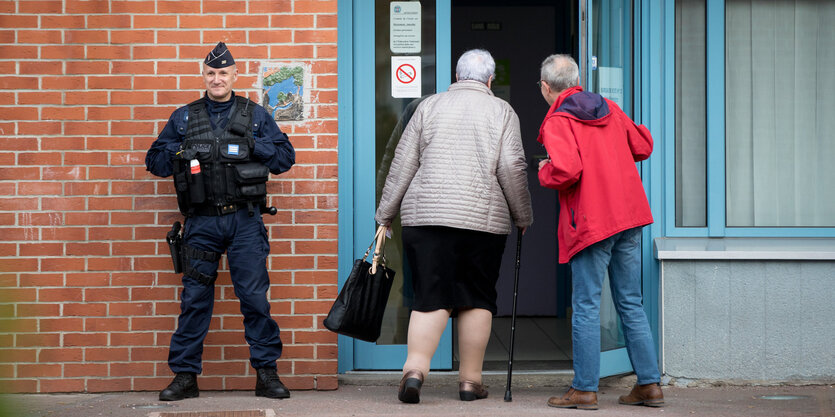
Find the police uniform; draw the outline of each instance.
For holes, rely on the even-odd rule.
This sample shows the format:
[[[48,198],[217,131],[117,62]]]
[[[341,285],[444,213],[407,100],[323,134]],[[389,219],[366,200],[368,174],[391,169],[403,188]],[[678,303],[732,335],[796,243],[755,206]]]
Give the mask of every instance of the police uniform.
[[[171,370],[177,375],[171,385],[160,393],[160,400],[175,400],[198,396],[196,377],[202,370],[201,358],[204,340],[210,325],[215,294],[214,283],[221,254],[226,252],[232,282],[244,318],[245,338],[250,348],[250,364],[257,370],[256,395],[278,398],[289,397],[289,392],[280,382],[274,370],[282,349],[278,326],[271,316],[267,294],[270,284],[265,262],[270,250],[267,232],[262,219],[262,212],[266,212],[266,182],[270,173],[279,174],[290,169],[296,160],[294,150],[288,139],[264,108],[232,92],[231,98],[224,102],[213,101],[208,95],[174,112],[146,155],[146,167],[152,174],[162,177],[174,176],[178,205],[185,218],[181,251],[183,272],[180,315],[177,328],[171,339],[168,363]],[[203,62],[211,68],[224,68],[234,64],[234,58],[221,41]]]

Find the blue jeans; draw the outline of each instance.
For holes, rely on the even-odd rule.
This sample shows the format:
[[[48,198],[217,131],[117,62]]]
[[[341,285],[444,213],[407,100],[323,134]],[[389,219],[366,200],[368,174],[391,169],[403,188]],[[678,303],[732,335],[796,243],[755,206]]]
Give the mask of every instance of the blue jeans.
[[[572,386],[580,391],[597,391],[600,375],[600,308],[602,285],[608,268],[611,292],[616,310],[621,320],[627,350],[638,384],[658,383],[660,379],[655,348],[647,318],[642,306],[640,241],[641,236],[641,226],[615,234],[576,253],[570,262],[573,289],[572,308],[573,365],[575,374]]]

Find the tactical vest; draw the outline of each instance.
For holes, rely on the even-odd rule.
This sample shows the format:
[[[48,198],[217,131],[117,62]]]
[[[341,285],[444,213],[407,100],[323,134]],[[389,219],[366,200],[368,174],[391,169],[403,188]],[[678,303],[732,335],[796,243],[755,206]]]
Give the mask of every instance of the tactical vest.
[[[252,128],[252,114],[255,104],[245,97],[234,96],[225,128],[212,128],[204,97],[188,105],[187,126],[183,143],[174,164],[174,182],[180,211],[186,216],[201,215],[222,215],[234,212],[243,207],[248,207],[251,216],[258,208],[266,206],[266,184],[270,172],[267,166],[253,159],[254,143]]]

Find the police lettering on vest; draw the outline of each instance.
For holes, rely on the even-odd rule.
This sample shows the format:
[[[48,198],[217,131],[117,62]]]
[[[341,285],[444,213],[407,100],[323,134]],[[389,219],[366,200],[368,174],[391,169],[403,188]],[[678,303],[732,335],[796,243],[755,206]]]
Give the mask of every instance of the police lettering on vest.
[[[188,105],[188,126],[180,152],[174,162],[174,182],[180,211],[186,216],[201,215],[217,216],[232,213],[244,207],[248,208],[251,215],[266,208],[266,184],[270,172],[266,165],[253,159],[254,141],[252,130],[252,110],[255,104],[245,97],[234,96],[226,127],[212,128],[204,97]]]

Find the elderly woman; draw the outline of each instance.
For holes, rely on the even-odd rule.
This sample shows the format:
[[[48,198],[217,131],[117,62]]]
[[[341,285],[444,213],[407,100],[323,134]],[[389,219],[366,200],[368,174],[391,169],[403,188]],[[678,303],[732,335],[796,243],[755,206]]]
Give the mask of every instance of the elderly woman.
[[[408,331],[408,353],[398,394],[400,401],[418,404],[421,386],[448,319],[457,316],[459,353],[459,395],[461,400],[468,401],[488,397],[482,382],[483,360],[496,308],[496,284],[505,243],[513,223],[524,231],[533,221],[518,117],[508,103],[494,96],[490,89],[496,64],[486,50],[469,50],[459,58],[456,69],[456,81],[447,91],[428,97],[420,103],[400,139],[383,191],[376,217],[378,223],[388,226],[400,210],[403,227],[402,236],[405,254],[412,269],[415,296]]]

